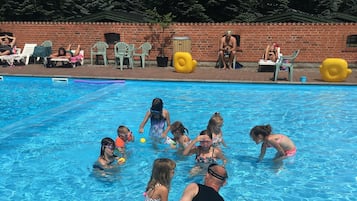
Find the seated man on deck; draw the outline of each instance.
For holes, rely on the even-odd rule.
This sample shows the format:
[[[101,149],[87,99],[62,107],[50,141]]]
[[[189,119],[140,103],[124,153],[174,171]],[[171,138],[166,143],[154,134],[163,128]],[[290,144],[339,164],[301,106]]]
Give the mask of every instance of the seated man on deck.
[[[227,69],[227,68],[231,69],[233,68],[232,65],[234,57],[236,53],[237,44],[236,42],[236,38],[232,36],[232,31],[227,31],[225,35],[220,39],[219,48],[219,60],[224,64],[223,69]],[[226,60],[226,57],[228,57],[228,62],[224,61]]]

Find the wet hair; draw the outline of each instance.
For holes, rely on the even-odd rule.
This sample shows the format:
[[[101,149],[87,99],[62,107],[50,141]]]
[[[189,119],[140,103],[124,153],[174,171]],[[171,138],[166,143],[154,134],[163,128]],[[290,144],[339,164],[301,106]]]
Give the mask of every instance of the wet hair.
[[[66,49],[62,47],[61,46],[58,50],[58,56],[65,56],[66,54]],[[62,53],[63,51],[63,55]]]
[[[153,164],[151,176],[146,188],[146,192],[151,189],[154,189],[156,184],[160,184],[167,187],[169,190],[170,188],[170,184],[172,179],[171,172],[176,166],[176,162],[168,158],[159,158],[155,160]]]
[[[110,145],[115,147],[115,143],[114,140],[109,137],[106,137],[101,140],[101,144],[100,157],[104,158],[105,148],[105,146],[110,146]]]
[[[120,125],[117,130],[117,134],[119,138],[120,134],[125,133],[126,134],[128,130],[130,133],[130,129],[123,125]]]
[[[272,130],[272,128],[269,124],[267,125],[259,125],[252,128],[250,132],[250,136],[252,137],[255,136],[253,137],[258,137],[259,135],[263,135],[261,136],[265,137],[271,134]]]
[[[152,102],[151,110],[154,111],[156,111],[161,112],[163,109],[163,103],[162,99],[158,98],[154,98]]]
[[[172,133],[177,132],[175,131],[179,131],[181,135],[185,134],[187,131],[187,133],[189,132],[187,128],[185,128],[183,124],[181,124],[183,123],[179,121],[175,121],[172,125],[171,123],[170,129]]]
[[[157,119],[162,119],[163,117],[162,113],[163,107],[163,103],[162,99],[158,98],[154,98],[156,99],[153,99],[151,108],[150,109],[151,113],[151,117]]]
[[[221,133],[221,128],[223,125],[223,118],[220,114],[219,112],[215,112],[209,120],[208,123],[207,127],[208,133],[209,131],[212,135],[213,133],[217,134]]]
[[[207,128],[206,130],[202,130],[200,133],[200,135],[205,135],[209,136],[209,137],[212,141],[212,133],[208,132]]]

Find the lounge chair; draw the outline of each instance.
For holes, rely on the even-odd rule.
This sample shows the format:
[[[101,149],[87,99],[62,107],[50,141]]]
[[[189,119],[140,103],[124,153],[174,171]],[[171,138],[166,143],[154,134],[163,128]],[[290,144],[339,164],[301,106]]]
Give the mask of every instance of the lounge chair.
[[[50,61],[51,62],[53,66],[51,67],[56,67],[58,62],[62,62],[62,66],[66,65],[64,64],[69,64],[74,68],[79,65],[84,65],[84,50],[80,50],[79,55],[71,57],[72,58],[59,57],[51,58]],[[71,50],[71,51],[74,55],[75,51],[75,50]]]
[[[30,57],[33,55],[35,47],[38,45],[36,44],[32,44],[26,43],[24,46],[23,50],[22,51],[19,55],[14,56],[14,60],[17,60],[15,61],[20,62],[24,60],[25,65],[28,65]]]
[[[12,48],[15,50],[13,54],[0,56],[0,60],[1,62],[5,62],[10,66],[14,66],[14,62],[16,57],[20,56],[21,50],[21,48]]]
[[[273,60],[268,60],[260,59],[258,62],[258,72],[274,72],[275,70],[276,62],[272,61]],[[277,62],[281,56],[283,56],[280,51],[280,48],[278,48],[278,57]]]

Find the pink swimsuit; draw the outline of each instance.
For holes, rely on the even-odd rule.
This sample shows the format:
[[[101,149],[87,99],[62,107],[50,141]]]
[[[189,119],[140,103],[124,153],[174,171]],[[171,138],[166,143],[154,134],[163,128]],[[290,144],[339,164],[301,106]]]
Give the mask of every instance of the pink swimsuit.
[[[294,148],[290,150],[286,150],[285,152],[286,156],[290,157],[291,156],[295,155],[297,150],[296,151],[296,147],[294,147]]]
[[[285,150],[285,155],[288,157],[295,155],[297,150],[295,146],[293,149],[289,150]],[[280,143],[281,139],[285,136],[280,135],[279,140],[278,138],[277,143]],[[267,143],[267,147],[273,147],[271,144]]]

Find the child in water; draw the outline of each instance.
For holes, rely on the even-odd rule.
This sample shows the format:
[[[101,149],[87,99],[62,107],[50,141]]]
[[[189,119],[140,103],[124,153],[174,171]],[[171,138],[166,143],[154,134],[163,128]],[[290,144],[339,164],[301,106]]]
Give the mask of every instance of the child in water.
[[[227,146],[223,138],[222,130],[221,129],[223,125],[223,118],[219,112],[215,112],[210,119],[207,126],[207,131],[211,133],[212,134],[213,146],[220,146],[221,144],[225,147],[227,147]]]
[[[144,194],[145,198],[145,201],[168,201],[168,196],[170,188],[172,178],[173,178],[176,166],[176,162],[172,160],[167,158],[159,158],[154,161],[152,169],[152,173],[149,181],[147,185],[146,190]]]
[[[149,111],[147,111],[145,116],[139,127],[139,133],[143,133],[144,131],[144,127],[150,117],[151,124],[150,128],[149,135],[153,140],[155,142],[162,142],[163,139],[166,139],[168,133],[170,129],[170,117],[169,112],[165,109],[163,107],[163,103],[162,99],[158,98],[154,98],[152,102],[152,105]],[[167,126],[165,130],[165,124],[165,122]]]
[[[117,150],[121,155],[121,157],[126,158],[126,142],[132,142],[134,141],[134,137],[132,133],[126,126],[122,125],[120,125],[117,130],[117,137],[115,141],[115,145]]]
[[[184,125],[179,121],[175,121],[170,127],[172,135],[173,133],[173,137],[174,135],[173,142],[175,142],[169,145],[173,148],[177,148],[176,147],[180,150],[183,151],[184,149],[190,142],[191,141],[188,135],[188,129],[184,127]]]
[[[266,149],[270,147],[274,147],[277,151],[277,152],[273,160],[276,161],[282,160],[288,157],[293,156],[296,154],[296,147],[291,139],[285,135],[281,134],[272,134],[272,127],[269,125],[258,125],[260,126],[256,126],[251,129],[250,134],[251,138],[257,143],[255,144],[263,143],[261,147],[261,153],[260,153],[258,161],[260,161],[263,159],[266,152]]]

